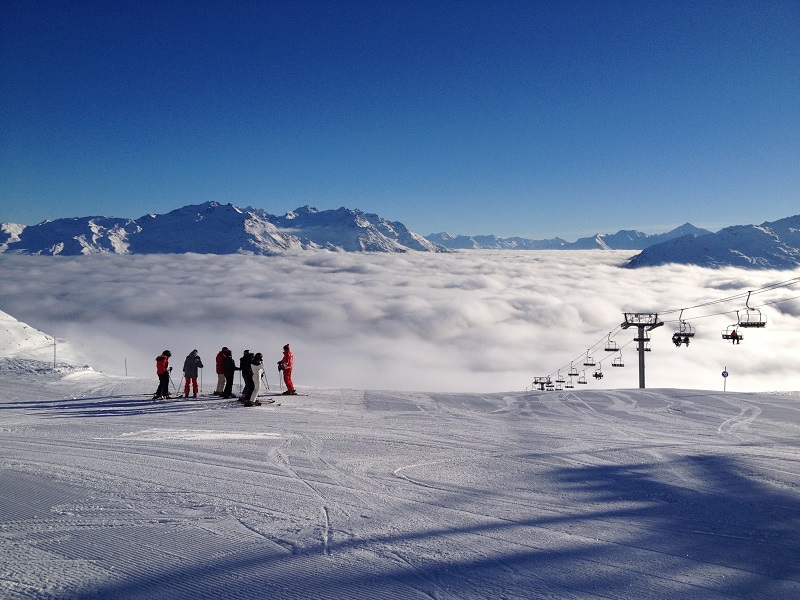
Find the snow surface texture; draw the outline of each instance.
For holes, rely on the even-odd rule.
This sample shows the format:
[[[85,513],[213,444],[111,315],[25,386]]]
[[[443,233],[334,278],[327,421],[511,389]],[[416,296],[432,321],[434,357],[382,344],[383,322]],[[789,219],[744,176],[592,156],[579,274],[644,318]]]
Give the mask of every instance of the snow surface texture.
[[[151,401],[154,379],[114,377],[80,369],[55,371],[46,363],[17,358],[0,359],[0,527],[0,596],[6,599],[160,599],[313,598],[482,599],[563,598],[786,599],[800,596],[800,413],[797,395],[716,393],[687,390],[583,390],[577,393],[449,394],[301,388],[308,396],[279,399],[283,404],[249,408],[221,399]]]
[[[196,347],[207,365],[224,344],[239,356],[245,348],[263,353],[272,377],[284,343],[291,342],[297,358],[296,383],[318,387],[391,389],[441,392],[523,390],[538,376],[547,375],[584,353],[623,321],[623,312],[677,309],[755,289],[790,278],[792,273],[735,269],[706,269],[678,265],[632,270],[618,268],[630,258],[631,252],[542,251],[537,253],[480,250],[448,253],[365,254],[320,251],[288,253],[276,256],[148,255],[97,255],[81,257],[0,256],[0,310],[71,343],[83,362],[110,374],[151,377],[155,357],[167,347],[181,360]],[[728,391],[800,390],[800,301],[797,287],[752,298],[754,305],[795,297],[763,308],[769,324],[762,330],[748,331],[741,346],[725,343],[720,337],[745,301],[684,313],[684,319],[729,310],[727,314],[694,320],[697,334],[689,347],[676,348],[671,341],[679,313],[652,334],[652,351],[647,356],[647,387],[723,389],[722,370],[728,367]],[[610,369],[615,354],[600,352],[606,377],[598,383],[589,376],[593,388],[638,387],[637,359],[631,330],[617,335],[626,368]]]

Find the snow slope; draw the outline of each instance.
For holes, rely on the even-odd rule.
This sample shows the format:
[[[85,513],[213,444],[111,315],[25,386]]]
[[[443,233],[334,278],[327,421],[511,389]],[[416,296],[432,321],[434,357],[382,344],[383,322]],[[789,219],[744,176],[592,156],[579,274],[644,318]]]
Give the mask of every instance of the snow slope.
[[[740,394],[682,390],[587,390],[576,393],[421,393],[350,389],[300,389],[309,396],[278,399],[281,404],[249,409],[222,399],[151,401],[155,380],[115,377],[82,370],[15,369],[16,360],[0,359],[0,547],[0,594],[3,598],[114,599],[324,598],[473,599],[498,598],[791,598],[800,596],[800,492],[800,412],[797,394]]]

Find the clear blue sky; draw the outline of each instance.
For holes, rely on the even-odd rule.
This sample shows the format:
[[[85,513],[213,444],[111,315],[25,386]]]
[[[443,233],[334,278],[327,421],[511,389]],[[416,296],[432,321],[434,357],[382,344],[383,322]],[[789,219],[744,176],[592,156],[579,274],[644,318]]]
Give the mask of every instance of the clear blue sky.
[[[687,221],[713,229],[732,224],[758,223],[800,213],[800,1],[475,1],[396,0],[125,2],[5,0],[0,8],[0,220],[29,224],[61,217],[99,215],[135,218],[209,200],[261,207],[277,215],[308,203],[321,209],[347,206],[403,222],[415,231],[567,238],[632,227],[647,232],[664,231]]]

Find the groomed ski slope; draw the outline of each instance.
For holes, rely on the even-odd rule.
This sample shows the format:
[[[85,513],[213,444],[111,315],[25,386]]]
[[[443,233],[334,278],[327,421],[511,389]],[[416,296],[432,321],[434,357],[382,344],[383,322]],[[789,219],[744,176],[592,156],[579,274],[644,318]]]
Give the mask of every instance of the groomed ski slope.
[[[4,598],[203,599],[395,598],[399,599],[572,598],[795,598],[800,596],[800,396],[792,394],[742,394],[685,390],[580,390],[575,393],[435,394],[339,389],[303,389],[309,396],[282,399],[282,405],[246,408],[228,399],[150,401],[155,381],[111,377],[78,368],[53,369],[27,359],[0,360],[0,555],[0,596]]]

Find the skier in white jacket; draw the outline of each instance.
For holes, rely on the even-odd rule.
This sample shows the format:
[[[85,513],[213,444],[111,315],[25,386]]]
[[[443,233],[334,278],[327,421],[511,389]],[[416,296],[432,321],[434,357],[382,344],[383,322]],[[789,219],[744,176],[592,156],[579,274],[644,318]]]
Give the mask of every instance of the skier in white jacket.
[[[261,404],[258,398],[261,385],[261,379],[264,372],[263,357],[261,353],[256,353],[251,360],[251,365],[253,377],[253,389],[249,396],[244,401],[245,406],[252,406]]]

